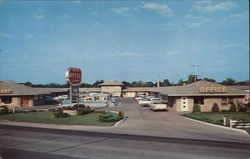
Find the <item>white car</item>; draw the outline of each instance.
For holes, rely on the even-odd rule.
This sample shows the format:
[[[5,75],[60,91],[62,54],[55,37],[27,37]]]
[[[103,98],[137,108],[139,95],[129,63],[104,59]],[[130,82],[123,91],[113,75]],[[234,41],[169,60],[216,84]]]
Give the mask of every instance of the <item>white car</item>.
[[[151,103],[151,100],[147,98],[143,98],[137,102],[139,103],[137,104],[143,105],[147,105]]]
[[[139,101],[143,99],[145,95],[139,94],[137,95],[136,95],[134,99],[137,101]]]
[[[153,103],[149,104],[150,110],[156,111],[157,110],[167,110],[167,104],[165,104],[161,102],[151,102]]]

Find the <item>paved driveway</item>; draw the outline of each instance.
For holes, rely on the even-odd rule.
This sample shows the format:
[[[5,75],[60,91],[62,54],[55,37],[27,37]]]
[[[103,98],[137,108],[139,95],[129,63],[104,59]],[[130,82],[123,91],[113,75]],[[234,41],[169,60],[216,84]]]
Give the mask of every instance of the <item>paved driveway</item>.
[[[245,142],[249,143],[249,135],[244,133],[226,129],[192,121],[182,116],[178,115],[175,111],[171,109],[167,112],[156,112],[150,111],[148,107],[141,107],[132,99],[127,98],[123,98],[117,108],[108,108],[117,111],[123,110],[128,116],[128,119],[114,128],[109,130],[110,131],[115,133],[119,132],[120,133],[125,133],[155,136],[159,136],[179,138],[186,138],[208,140],[232,141],[235,142]]]

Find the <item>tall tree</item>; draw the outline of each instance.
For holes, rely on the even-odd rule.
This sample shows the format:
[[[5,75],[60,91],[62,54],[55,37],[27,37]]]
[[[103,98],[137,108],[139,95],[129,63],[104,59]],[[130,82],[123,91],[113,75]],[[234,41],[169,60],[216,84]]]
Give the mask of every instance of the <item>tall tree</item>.
[[[94,82],[93,85],[94,87],[98,87],[99,85],[100,84],[104,82],[104,80],[98,80]]]
[[[185,80],[181,79],[178,81],[178,85],[180,85],[184,83],[184,81]]]
[[[235,80],[232,78],[226,78],[226,79],[222,81],[222,84],[228,85],[232,85],[236,84],[236,80]]]
[[[191,83],[192,83],[196,81],[197,81],[197,75],[192,75],[191,73],[188,77],[188,81],[186,82]]]
[[[162,83],[161,81],[161,86],[171,86],[172,85],[168,79],[165,79],[165,81],[164,79]]]
[[[214,79],[205,77],[203,80],[209,81],[212,82],[216,82],[216,80]]]

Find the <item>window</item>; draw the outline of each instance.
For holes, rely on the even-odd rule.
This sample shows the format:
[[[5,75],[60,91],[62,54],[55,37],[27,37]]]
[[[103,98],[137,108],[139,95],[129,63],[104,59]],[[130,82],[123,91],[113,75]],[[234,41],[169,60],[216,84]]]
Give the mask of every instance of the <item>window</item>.
[[[1,97],[1,99],[2,103],[7,104],[11,104],[12,102],[12,97]]]
[[[194,104],[198,104],[203,105],[204,103],[204,97],[194,97]]]

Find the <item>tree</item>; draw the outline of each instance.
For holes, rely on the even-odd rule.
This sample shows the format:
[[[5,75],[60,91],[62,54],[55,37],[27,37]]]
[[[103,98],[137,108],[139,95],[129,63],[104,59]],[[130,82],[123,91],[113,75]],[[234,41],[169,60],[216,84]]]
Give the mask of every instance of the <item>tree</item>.
[[[27,81],[27,82],[23,84],[27,86],[32,86],[33,84],[31,82]]]
[[[172,85],[168,79],[165,79],[162,83],[161,81],[161,85],[164,86],[171,86]]]
[[[232,85],[236,84],[236,81],[232,78],[226,78],[226,80],[224,80],[223,79],[222,84],[228,85]]]
[[[123,86],[127,86],[125,87],[131,86],[131,83],[126,81],[124,81],[121,83],[125,85]]]
[[[209,81],[212,82],[216,82],[216,80],[214,79],[205,77],[203,80]]]
[[[50,83],[46,85],[46,87],[53,88],[61,88],[63,86],[61,84],[55,83]]]
[[[182,80],[181,78],[178,82],[179,85],[183,84],[184,82],[183,78]]]
[[[99,85],[100,84],[104,82],[104,80],[97,80],[97,82],[96,80],[94,84],[93,82],[93,86],[95,87],[98,87]]]
[[[153,82],[149,81],[150,82],[146,82],[145,85],[145,86],[149,87],[153,87],[155,84]]]
[[[81,83],[80,87],[87,88],[93,87],[92,86],[92,85],[88,83]]]
[[[197,75],[192,75],[191,73],[188,77],[188,81],[186,82],[191,83],[192,83],[196,81],[197,81]]]

